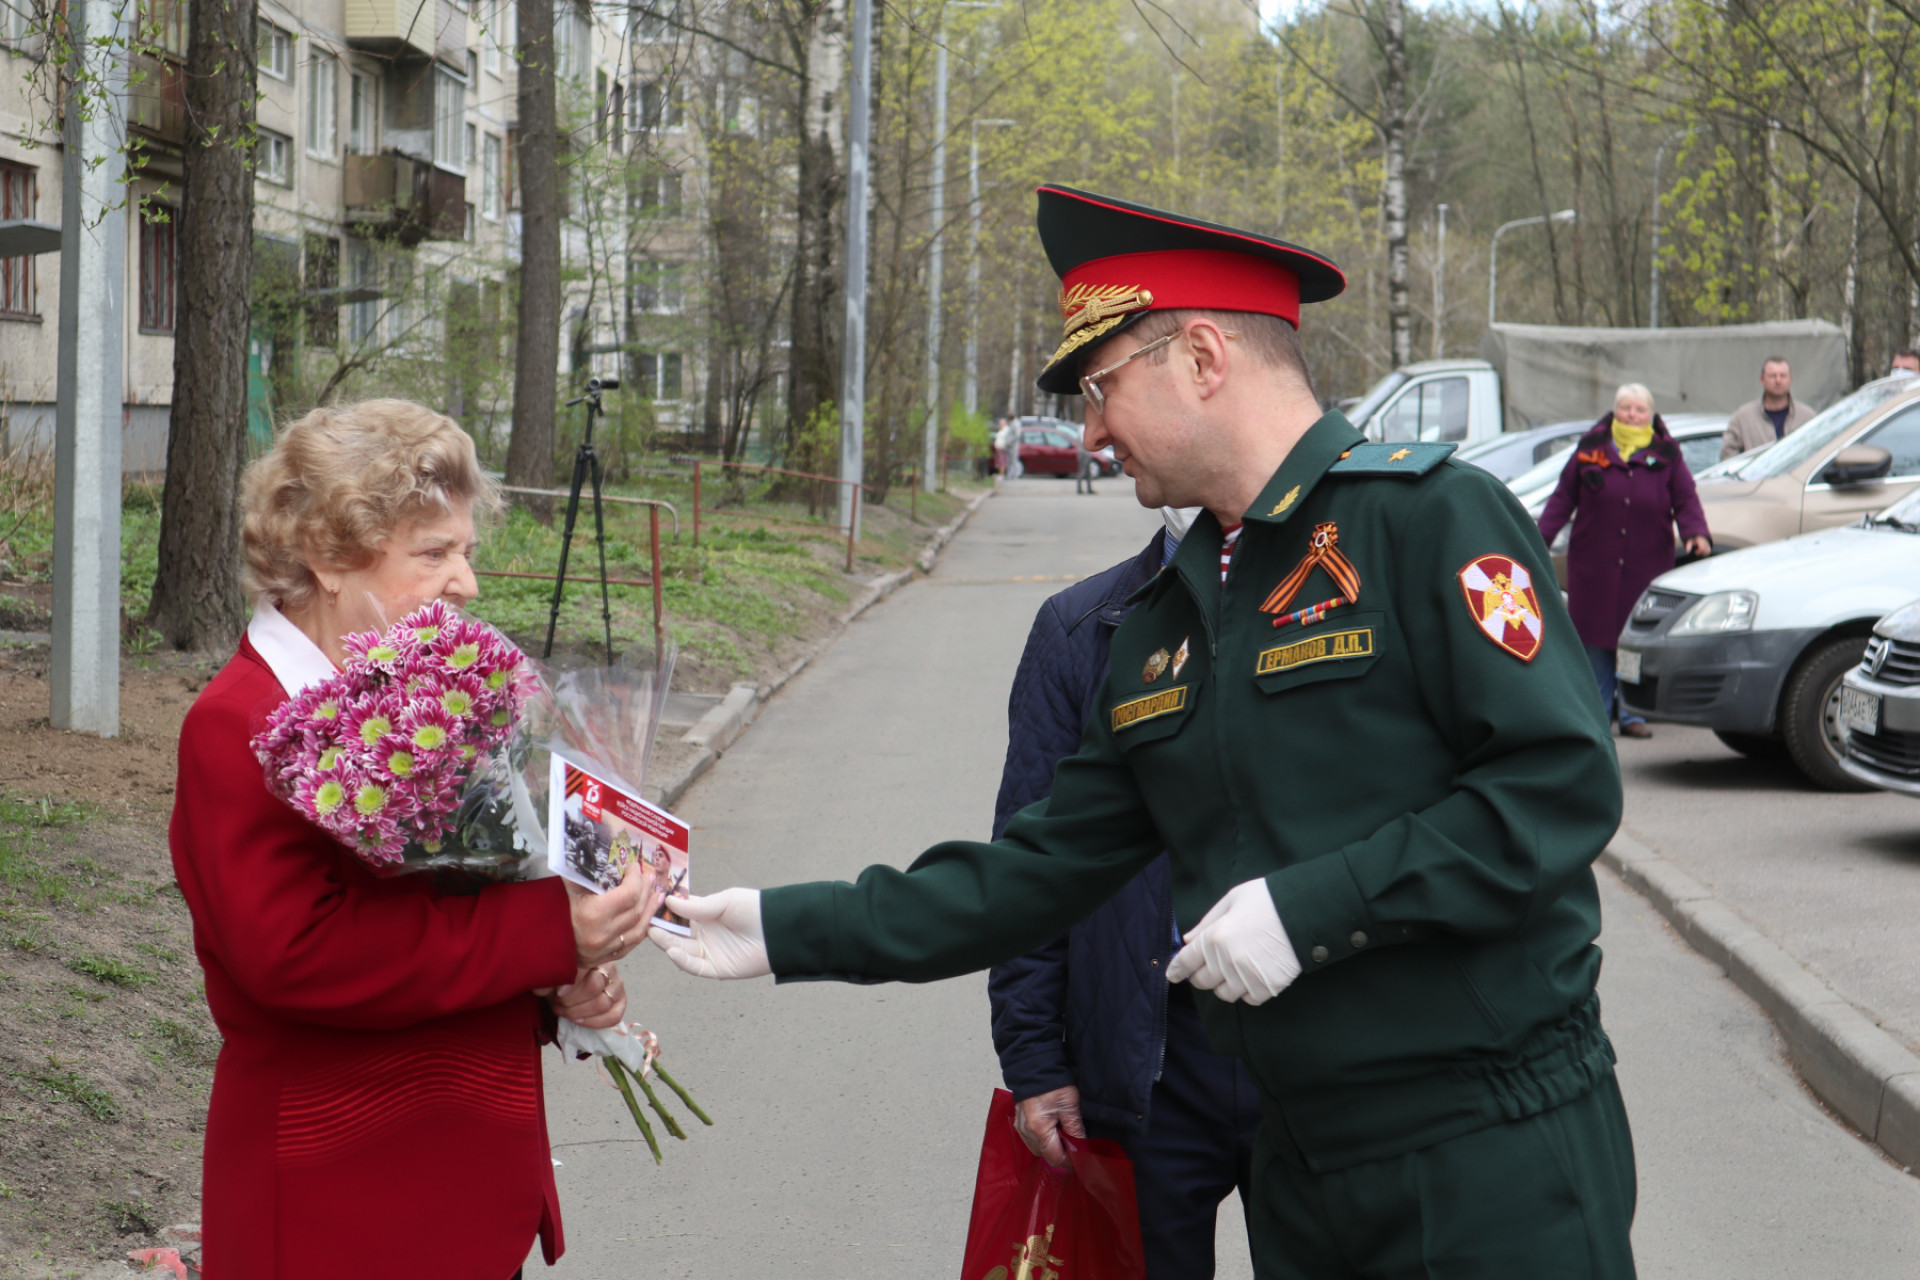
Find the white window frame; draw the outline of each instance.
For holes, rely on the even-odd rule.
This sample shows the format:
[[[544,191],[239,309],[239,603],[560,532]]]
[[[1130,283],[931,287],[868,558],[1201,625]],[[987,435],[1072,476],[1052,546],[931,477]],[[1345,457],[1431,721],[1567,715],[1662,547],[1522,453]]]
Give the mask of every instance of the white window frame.
[[[257,129],[256,174],[261,180],[285,187],[292,186],[294,138],[276,131],[262,127]]]
[[[484,0],[481,37],[481,60],[484,71],[497,76],[501,73],[501,51],[504,46],[506,33],[502,26],[505,7],[500,0]]]
[[[350,154],[375,154],[378,149],[377,81],[373,75],[355,71],[349,75],[349,105],[347,139],[347,148]]]
[[[265,34],[269,57],[258,62],[259,72],[279,81],[291,83],[294,78],[295,35],[267,19],[258,19],[256,39],[257,45],[261,36]]]
[[[481,215],[490,221],[499,221],[502,212],[503,140],[497,135],[488,132],[482,139],[481,181],[482,187],[480,206]]]
[[[433,101],[432,163],[443,169],[463,175],[466,171],[465,105],[467,84],[464,76],[436,62]]]
[[[331,162],[335,160],[339,151],[338,107],[339,103],[339,59],[330,53],[313,52],[307,67],[307,86],[304,117],[306,155]]]

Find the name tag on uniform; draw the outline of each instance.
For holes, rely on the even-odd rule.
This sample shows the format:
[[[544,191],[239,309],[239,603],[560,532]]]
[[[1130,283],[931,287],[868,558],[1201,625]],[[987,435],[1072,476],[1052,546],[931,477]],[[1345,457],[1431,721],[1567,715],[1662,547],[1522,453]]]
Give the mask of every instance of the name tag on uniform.
[[[1184,709],[1188,686],[1183,685],[1114,705],[1111,714],[1111,727],[1115,732],[1146,720]]]
[[[1322,633],[1288,644],[1263,650],[1259,656],[1255,675],[1267,675],[1321,662],[1372,656],[1374,649],[1372,627]]]

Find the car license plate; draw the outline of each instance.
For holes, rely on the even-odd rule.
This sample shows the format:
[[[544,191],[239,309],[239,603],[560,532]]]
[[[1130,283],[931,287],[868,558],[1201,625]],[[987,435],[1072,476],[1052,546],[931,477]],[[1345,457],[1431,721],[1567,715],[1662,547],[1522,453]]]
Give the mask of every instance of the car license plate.
[[[1640,682],[1642,666],[1642,655],[1639,651],[1623,648],[1616,650],[1616,675],[1619,680],[1636,684]]]
[[[1840,691],[1840,713],[1843,724],[1849,729],[1869,734],[1877,734],[1879,730],[1881,695],[1843,685]]]

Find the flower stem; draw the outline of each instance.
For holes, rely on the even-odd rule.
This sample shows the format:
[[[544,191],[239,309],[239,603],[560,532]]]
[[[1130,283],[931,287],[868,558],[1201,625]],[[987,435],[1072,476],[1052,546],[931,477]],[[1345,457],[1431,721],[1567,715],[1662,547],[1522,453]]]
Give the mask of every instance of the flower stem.
[[[673,1116],[665,1110],[643,1074],[634,1077],[654,1111],[658,1114],[671,1136],[677,1139],[686,1140],[688,1136]]]
[[[653,1071],[682,1101],[703,1124],[712,1127],[715,1123],[699,1105],[688,1091],[678,1083],[674,1079],[660,1064],[657,1057],[653,1064]]]
[[[603,1059],[613,1080],[624,1098],[629,1110],[641,1131],[658,1165],[664,1160],[657,1140],[629,1085],[626,1072],[620,1061],[611,1055],[607,1055]]]

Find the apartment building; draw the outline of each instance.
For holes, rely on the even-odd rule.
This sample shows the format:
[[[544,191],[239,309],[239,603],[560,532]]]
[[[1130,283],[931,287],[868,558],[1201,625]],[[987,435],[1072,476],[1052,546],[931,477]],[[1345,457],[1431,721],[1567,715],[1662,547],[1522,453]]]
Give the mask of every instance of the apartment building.
[[[254,272],[281,303],[255,310],[251,359],[255,437],[270,433],[276,387],[298,386],[303,395],[366,368],[355,390],[382,390],[382,369],[410,369],[405,390],[481,429],[504,429],[509,410],[497,372],[513,363],[498,337],[511,322],[511,283],[519,253],[513,0],[259,0]],[[623,373],[669,426],[686,421],[695,380],[678,332],[689,266],[698,267],[696,148],[674,146],[686,114],[652,47],[661,31],[640,18],[562,1],[555,22],[563,122],[573,152],[562,247],[567,279],[560,368],[564,386],[591,371]],[[159,36],[136,60],[140,81],[128,96],[128,128],[147,154],[126,223],[125,470],[163,471],[176,318],[187,0],[143,0],[143,22]],[[51,73],[33,14],[0,6],[0,216],[59,223],[62,150],[45,85]],[[0,259],[0,430],[10,440],[52,441],[60,256]],[[490,343],[494,378],[478,387],[474,347]],[[670,140],[665,165],[642,137]]]

